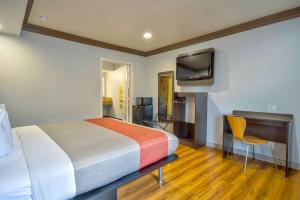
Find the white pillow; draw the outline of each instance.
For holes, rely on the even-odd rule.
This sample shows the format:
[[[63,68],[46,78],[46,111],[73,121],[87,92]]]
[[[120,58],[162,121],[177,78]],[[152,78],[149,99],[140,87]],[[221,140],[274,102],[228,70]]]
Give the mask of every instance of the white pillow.
[[[1,108],[0,109],[0,158],[5,156],[12,152],[13,148],[12,130],[11,127],[8,115],[5,109]]]

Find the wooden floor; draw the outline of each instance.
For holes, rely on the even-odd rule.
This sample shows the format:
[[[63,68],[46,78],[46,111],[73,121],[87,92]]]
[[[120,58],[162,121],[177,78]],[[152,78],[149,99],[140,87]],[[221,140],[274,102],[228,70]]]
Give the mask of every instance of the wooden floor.
[[[160,200],[164,199],[168,200],[201,199],[212,199],[216,200],[225,199],[241,199],[246,200],[255,199],[286,200],[291,199],[296,200],[300,200],[300,171],[292,171],[291,176],[287,179],[284,178],[284,169],[279,169],[277,174],[274,165],[259,161],[250,159],[247,169],[247,175],[243,174],[244,157],[235,155],[229,157],[229,159],[223,160],[221,151],[205,147],[195,150],[185,146],[180,145],[176,153],[179,156],[178,160],[164,167],[164,178],[165,182],[164,186],[160,188],[156,179],[157,172],[156,171],[151,174],[146,175],[118,189],[118,200]]]

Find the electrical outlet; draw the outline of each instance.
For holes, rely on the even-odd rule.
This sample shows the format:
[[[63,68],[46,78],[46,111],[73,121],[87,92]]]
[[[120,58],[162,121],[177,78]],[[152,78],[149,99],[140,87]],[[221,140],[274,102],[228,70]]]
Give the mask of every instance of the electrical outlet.
[[[278,109],[278,106],[276,105],[268,105],[268,109],[267,107],[268,111],[268,112],[275,113],[277,113]]]

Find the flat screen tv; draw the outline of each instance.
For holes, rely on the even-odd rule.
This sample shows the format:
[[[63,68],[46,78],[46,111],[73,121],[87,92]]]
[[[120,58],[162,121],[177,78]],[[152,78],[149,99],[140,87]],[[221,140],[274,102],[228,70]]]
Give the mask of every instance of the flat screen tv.
[[[211,49],[207,49],[195,52],[179,55],[176,60],[176,80],[181,81],[186,81],[201,80],[212,79],[214,74],[214,48],[209,48]]]

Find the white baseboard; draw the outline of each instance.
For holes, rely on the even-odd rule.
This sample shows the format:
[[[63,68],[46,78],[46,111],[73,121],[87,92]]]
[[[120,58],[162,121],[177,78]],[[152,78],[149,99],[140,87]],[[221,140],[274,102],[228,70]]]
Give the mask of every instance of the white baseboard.
[[[274,161],[272,157],[262,154],[255,153],[255,159],[268,162],[270,163],[274,163]],[[207,146],[213,148],[222,150],[222,145],[209,142],[207,142]],[[246,155],[246,151],[240,149],[234,148],[233,151],[234,153],[245,156]],[[290,165],[291,168],[298,170],[300,170],[300,164],[293,162],[291,162]],[[283,166],[285,166],[285,160],[277,159],[277,164]],[[249,155],[252,159],[253,155],[254,154],[250,153]]]

